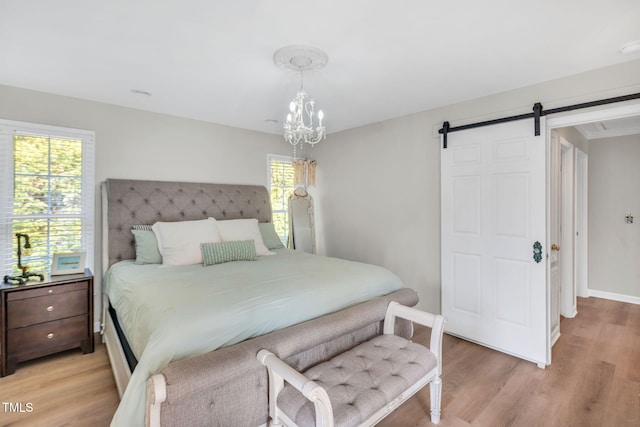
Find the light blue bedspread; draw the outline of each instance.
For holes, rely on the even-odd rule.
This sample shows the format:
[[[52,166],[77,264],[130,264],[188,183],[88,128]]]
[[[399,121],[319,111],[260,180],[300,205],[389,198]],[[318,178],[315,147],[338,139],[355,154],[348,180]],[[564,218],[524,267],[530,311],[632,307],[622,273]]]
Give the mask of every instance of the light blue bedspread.
[[[159,265],[137,265],[130,261],[123,261],[113,265],[105,276],[104,286],[138,362],[112,421],[113,426],[144,426],[146,380],[172,361],[224,347],[339,310],[394,291],[402,287],[399,278],[388,270],[377,266],[308,254],[285,249],[276,251],[278,255],[258,257],[257,261],[232,262],[206,267],[201,265],[172,267],[163,267]]]

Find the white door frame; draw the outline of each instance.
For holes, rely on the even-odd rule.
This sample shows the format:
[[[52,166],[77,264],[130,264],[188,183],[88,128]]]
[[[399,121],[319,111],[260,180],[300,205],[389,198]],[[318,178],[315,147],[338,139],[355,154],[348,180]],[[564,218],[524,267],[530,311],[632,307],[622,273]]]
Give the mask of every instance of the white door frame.
[[[580,297],[588,297],[588,192],[588,155],[577,147],[575,149],[575,183],[576,187],[575,196],[575,232],[576,230],[574,245],[576,257],[574,274],[576,285],[576,295]]]
[[[569,115],[547,119],[547,137],[550,141],[550,134],[552,129],[556,128],[573,126],[598,121],[616,119],[640,115],[640,101],[639,103],[616,107]]]
[[[551,362],[551,348],[560,337],[560,281],[559,254],[557,250],[549,249],[555,244],[560,244],[560,177],[561,151],[560,135],[556,132],[550,132],[550,137],[547,143],[547,168],[549,172],[547,178],[547,240],[549,247],[546,251],[548,259],[547,275],[548,291],[547,302],[548,321],[549,345],[547,357]]]
[[[546,122],[546,140],[551,142],[551,129],[573,126],[599,121],[616,119],[640,115],[640,103],[636,102],[631,104],[608,108],[604,107],[593,111],[564,115],[564,116],[548,118]],[[582,268],[585,275],[583,278],[583,284],[578,284],[576,292],[581,295],[588,295],[588,289],[582,289],[582,286],[588,286],[587,265],[587,254],[586,249],[583,254],[585,259],[576,261],[577,268]],[[583,243],[585,248],[588,246],[588,236],[585,232]],[[547,234],[547,241],[550,241],[549,228]],[[549,353],[548,357],[551,361],[551,348],[549,348]],[[586,208],[585,210],[585,222],[586,220]]]
[[[575,250],[574,246],[575,240],[575,187],[574,182],[575,178],[574,167],[574,146],[564,138],[560,137],[561,164],[560,179],[561,199],[560,206],[560,222],[561,226],[560,235],[560,252],[559,256],[561,301],[560,302],[560,314],[566,318],[573,318],[577,313],[576,302],[575,279]]]

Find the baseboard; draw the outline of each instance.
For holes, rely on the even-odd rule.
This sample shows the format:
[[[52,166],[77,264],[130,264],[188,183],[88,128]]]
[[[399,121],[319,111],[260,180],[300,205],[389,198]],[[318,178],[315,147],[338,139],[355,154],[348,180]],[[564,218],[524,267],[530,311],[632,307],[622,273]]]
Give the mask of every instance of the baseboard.
[[[636,304],[640,304],[640,297],[621,294],[598,290],[590,289],[589,288],[588,293],[590,297],[594,297],[612,300],[622,302]]]

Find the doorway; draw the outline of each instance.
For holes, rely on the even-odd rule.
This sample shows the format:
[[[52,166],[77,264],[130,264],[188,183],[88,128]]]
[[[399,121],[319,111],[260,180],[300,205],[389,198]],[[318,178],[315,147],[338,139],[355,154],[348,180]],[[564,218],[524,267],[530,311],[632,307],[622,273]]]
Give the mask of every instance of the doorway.
[[[586,297],[595,293],[588,288],[589,277],[588,258],[588,186],[588,140],[606,138],[612,133],[602,133],[601,136],[585,135],[583,130],[589,127],[606,129],[608,123],[636,116],[640,116],[640,104],[635,104],[557,118],[548,118],[548,139],[553,142],[554,135],[568,128],[576,129],[580,127],[586,142],[582,148],[575,144],[563,149],[558,160],[562,169],[558,173],[561,181],[573,178],[573,186],[563,183],[561,192],[558,197],[562,199],[560,210],[559,225],[562,231],[558,240],[563,243],[558,245],[560,249],[560,269],[563,271],[558,273],[560,297],[560,306],[558,310],[564,317],[573,317],[576,313],[576,296]],[[550,328],[554,339],[559,338],[559,331],[554,336],[553,327],[555,319],[554,306],[550,304]],[[553,188],[554,169],[550,167],[550,182]],[[550,275],[550,289],[553,294],[553,271]],[[551,149],[550,166],[553,164],[553,149]],[[550,206],[553,211],[553,196],[551,196]],[[571,168],[571,174],[567,173],[565,167]],[[571,197],[563,193],[571,190]],[[549,231],[552,235],[554,229],[552,225]]]
[[[579,206],[576,202],[576,194],[577,188],[586,188],[587,182],[578,180],[586,179],[586,175],[578,175],[576,167],[576,153],[581,150],[570,142],[572,134],[553,129],[550,135],[549,152],[549,233],[550,237],[548,254],[549,260],[549,316],[550,343],[552,347],[560,336],[560,316],[571,318],[577,314],[576,286],[575,266],[583,260],[577,260],[576,242],[575,240],[577,217],[586,218],[587,211],[577,212],[581,208],[586,208],[586,204]]]

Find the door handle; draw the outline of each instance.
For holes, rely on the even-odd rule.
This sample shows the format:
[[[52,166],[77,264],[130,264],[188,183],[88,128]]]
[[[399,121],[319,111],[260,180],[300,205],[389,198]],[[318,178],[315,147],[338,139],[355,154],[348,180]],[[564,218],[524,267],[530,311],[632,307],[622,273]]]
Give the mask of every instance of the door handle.
[[[554,251],[559,251],[560,249],[560,247],[556,244],[552,244],[551,246],[551,250]]]

